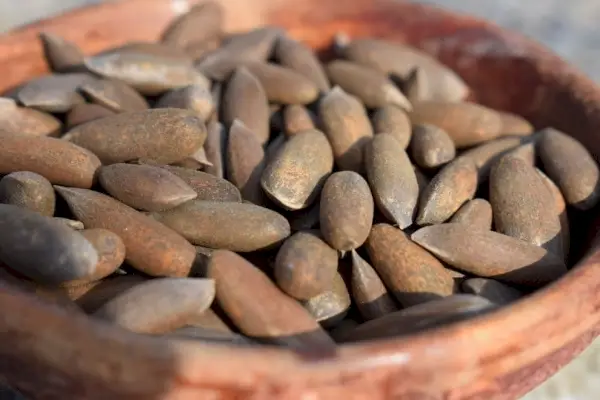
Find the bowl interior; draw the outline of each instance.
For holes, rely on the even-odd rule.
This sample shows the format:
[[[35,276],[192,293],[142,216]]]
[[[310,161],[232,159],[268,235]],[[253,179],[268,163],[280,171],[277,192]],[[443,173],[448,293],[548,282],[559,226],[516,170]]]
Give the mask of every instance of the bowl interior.
[[[249,3],[243,0],[219,0],[226,10],[226,30],[239,31],[266,24],[273,24],[286,28],[291,36],[303,41],[318,51],[323,58],[328,58],[331,41],[336,33],[343,32],[353,37],[373,37],[408,43],[433,54],[460,74],[473,90],[472,99],[486,105],[519,114],[527,118],[538,128],[553,126],[577,138],[600,160],[600,143],[592,133],[600,117],[594,110],[572,105],[574,100],[590,101],[596,95],[595,84],[567,66],[557,57],[539,46],[484,22],[466,17],[450,18],[452,14],[427,6],[391,0],[353,0],[342,8],[334,2],[303,1],[294,3],[290,8],[285,0],[260,0]],[[161,0],[129,0],[113,2],[96,6],[93,13],[84,8],[53,20],[30,25],[0,38],[0,93],[7,92],[24,81],[47,72],[37,34],[40,30],[49,30],[77,43],[89,55],[131,41],[155,40],[172,17],[202,0],[192,0],[184,2]],[[589,216],[599,214],[594,209],[590,214],[570,213],[569,218],[574,227],[570,265],[582,257],[595,235],[596,225]]]
[[[343,347],[334,359],[309,359],[285,350],[228,349],[217,346],[163,341],[129,334],[42,305],[13,289],[0,290],[0,307],[6,316],[0,324],[0,339],[12,346],[0,347],[0,355],[15,368],[0,367],[1,373],[27,392],[47,386],[50,399],[66,387],[83,397],[102,398],[109,385],[113,393],[152,397],[185,388],[190,397],[182,395],[172,399],[205,398],[200,396],[226,392],[225,398],[265,393],[265,398],[281,398],[310,390],[331,395],[354,392],[373,398],[415,393],[442,393],[459,397],[512,385],[506,395],[522,393],[553,372],[553,367],[563,364],[595,336],[600,305],[596,295],[600,280],[589,267],[580,267],[565,278],[516,305],[483,318],[411,337]],[[593,83],[540,46],[481,21],[451,14],[434,8],[391,0],[351,0],[343,4],[331,1],[243,0],[220,0],[226,9],[228,31],[248,30],[258,24],[275,24],[286,28],[291,35],[318,49],[325,58],[333,35],[342,31],[353,37],[376,37],[409,43],[430,52],[459,73],[473,89],[475,99],[485,105],[521,114],[539,127],[554,126],[576,137],[600,160],[600,95]],[[134,40],[155,40],[176,12],[173,0],[130,0],[107,3],[29,26],[0,37],[0,93],[46,71],[36,33],[45,29],[78,43],[88,55]],[[580,258],[590,247],[599,225],[596,210],[588,215],[571,214],[575,260]],[[585,264],[594,264],[599,256],[589,253]],[[569,350],[561,358],[557,355],[561,348]],[[457,390],[451,388],[472,386],[481,381],[473,388]],[[572,295],[567,305],[565,292]],[[534,364],[543,358],[544,365]]]

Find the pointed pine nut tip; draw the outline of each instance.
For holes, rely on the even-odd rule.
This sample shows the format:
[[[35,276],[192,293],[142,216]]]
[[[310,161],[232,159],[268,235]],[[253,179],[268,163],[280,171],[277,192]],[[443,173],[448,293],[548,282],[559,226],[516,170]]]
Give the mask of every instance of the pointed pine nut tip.
[[[397,225],[400,230],[405,229],[413,225],[414,221],[414,213],[407,213],[400,210],[389,210],[393,221]]]
[[[280,47],[278,46],[284,45],[288,43],[296,42],[296,41],[292,39],[284,34],[285,35],[278,35],[278,36],[275,42],[275,47],[276,49]]]
[[[456,225],[451,223],[449,224],[442,224],[425,226],[417,230],[410,235],[410,239],[417,244],[426,250],[435,254],[435,257],[441,260],[443,258],[444,254],[439,253],[440,249],[434,245],[431,244],[432,235],[435,242],[436,238],[437,229],[442,226],[451,225]],[[466,226],[465,229],[469,229]],[[441,254],[442,258],[439,257]]]
[[[280,206],[287,210],[293,211],[297,211],[303,209],[304,205],[303,201],[294,201],[294,199],[288,196],[286,196],[280,193],[275,193],[270,186],[268,179],[264,171],[260,181],[261,186],[263,190],[272,201],[276,203]]]
[[[232,136],[240,137],[253,136],[258,142],[258,138],[254,131],[249,128],[242,120],[235,119],[231,125],[229,130],[228,141],[230,144]]]
[[[71,132],[69,132],[60,137],[61,140],[70,141],[72,141],[74,134]]]
[[[360,281],[365,274],[365,264],[367,263],[355,250],[351,250],[352,271],[351,278],[352,280],[359,279]]]
[[[328,92],[324,95],[320,103],[322,105],[327,104],[338,101],[345,101],[348,99],[349,95],[348,93],[344,91],[341,87],[336,85]]]
[[[532,142],[528,143],[525,143],[505,154],[503,157],[513,157],[521,159],[529,165],[534,166],[536,157],[535,154],[535,144]]]
[[[429,214],[431,214],[430,204],[424,198],[420,205],[415,219],[415,223],[420,226],[425,226],[433,224],[432,217],[436,217]]]
[[[39,32],[38,36],[39,38],[42,42],[44,46],[60,44],[64,43],[65,41],[63,38],[57,35],[47,31],[41,31],[43,32]]]
[[[195,170],[200,170],[205,167],[210,167],[214,166],[212,164],[208,164],[201,162],[194,157],[190,156],[176,163],[171,164],[171,165]]]
[[[173,204],[173,208],[183,204],[189,201],[193,200],[197,198],[197,194],[194,190],[190,188],[189,191],[186,189],[182,189],[187,191],[184,193],[165,199],[167,200]]]
[[[41,39],[44,39],[53,38],[57,36],[49,32],[45,31],[40,31],[38,35]]]
[[[439,214],[436,203],[433,202],[425,204],[421,207],[419,209],[415,222],[418,226],[422,227],[431,226],[444,223],[438,214]]]
[[[65,199],[78,194],[81,189],[79,189],[68,187],[57,185],[53,185],[54,189]]]
[[[54,185],[54,188],[56,191],[63,199],[67,204],[69,208],[75,215],[78,208],[77,206],[78,200],[81,196],[85,196],[85,192],[89,192],[89,190]],[[79,219],[79,214],[75,217]]]
[[[333,46],[334,50],[337,55],[341,55],[347,48],[351,42],[351,40],[348,34],[344,32],[338,32],[334,35],[333,42]]]
[[[389,86],[385,87],[384,92],[385,90],[385,97],[387,102],[401,108],[405,111],[409,112],[413,110],[412,104],[410,102],[400,90],[390,84]]]
[[[515,135],[520,136],[527,136],[532,134],[534,130],[533,125],[528,121],[520,116],[513,114],[504,112],[500,112],[501,121],[502,125],[502,130],[503,136]]]
[[[240,119],[236,118],[231,125],[230,131],[232,131],[235,129],[248,129],[247,127]]]
[[[348,96],[349,96],[347,92],[342,89],[339,85],[336,85],[326,94],[323,100],[329,100],[337,97],[344,98]]]
[[[279,35],[275,44],[275,53],[278,58],[281,52],[283,52],[286,54],[290,51],[296,51],[300,47],[306,47],[303,43],[295,39],[285,35]]]
[[[350,250],[352,263],[353,267],[353,270],[358,267],[357,266],[357,265],[362,259],[355,249]]]
[[[420,229],[419,229],[413,233],[410,237],[412,241],[426,248],[425,244],[426,240],[425,240],[429,231],[429,227],[424,227]]]
[[[206,153],[203,147],[199,147],[201,148],[193,154],[190,158],[196,161],[200,164],[206,166],[213,166],[213,163],[208,160]]]

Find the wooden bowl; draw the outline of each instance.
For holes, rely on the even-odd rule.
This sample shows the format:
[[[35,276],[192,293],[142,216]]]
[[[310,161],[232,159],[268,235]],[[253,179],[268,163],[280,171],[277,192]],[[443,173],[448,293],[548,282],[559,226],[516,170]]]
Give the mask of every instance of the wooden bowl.
[[[477,319],[409,337],[341,347],[333,358],[311,358],[283,349],[231,348],[139,336],[37,302],[34,298],[6,285],[0,291],[0,377],[34,399],[239,399],[243,398],[262,399],[514,399],[532,389],[581,352],[600,331],[600,254],[597,246],[580,234],[578,249],[587,250],[582,262],[563,279],[512,306]],[[317,48],[326,48],[335,33],[342,30],[353,37],[370,36],[408,42],[435,55],[458,72],[472,86],[476,99],[486,105],[519,113],[540,126],[552,125],[573,134],[591,150],[597,159],[600,154],[600,91],[591,81],[544,48],[520,36],[481,21],[425,6],[390,0],[304,1],[266,0],[222,0],[228,14],[228,30],[241,30],[265,23],[285,26],[291,34]],[[46,71],[36,33],[47,29],[79,44],[89,54],[129,41],[155,39],[175,13],[174,0],[130,0],[89,7],[15,31],[0,38],[0,91]],[[592,238],[599,224],[576,224],[574,232],[589,232]]]

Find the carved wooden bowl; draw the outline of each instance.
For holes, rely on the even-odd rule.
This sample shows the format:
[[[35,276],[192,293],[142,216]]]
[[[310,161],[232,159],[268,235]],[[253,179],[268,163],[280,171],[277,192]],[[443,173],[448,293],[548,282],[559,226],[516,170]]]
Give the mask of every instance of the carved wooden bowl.
[[[535,387],[580,353],[600,331],[600,252],[593,239],[598,226],[588,214],[574,225],[574,241],[583,260],[563,279],[512,306],[476,319],[408,337],[341,347],[335,356],[327,358],[307,358],[284,349],[232,348],[138,336],[37,302],[34,298],[8,286],[0,286],[0,377],[33,399],[172,399],[369,399],[514,399]],[[600,91],[588,78],[542,47],[522,37],[482,21],[429,7],[391,0],[347,0],[343,2],[315,0],[221,0],[228,13],[228,30],[240,30],[266,23],[286,27],[292,35],[317,48],[325,48],[338,30],[354,36],[382,37],[410,43],[429,51],[458,72],[474,90],[474,97],[484,104],[522,114],[540,127],[552,125],[574,135],[587,146],[598,160],[600,153]],[[37,34],[41,30],[53,31],[80,45],[89,54],[129,41],[155,39],[175,13],[174,0],[127,0],[85,8],[57,18],[32,25],[0,37],[0,92],[46,71]]]

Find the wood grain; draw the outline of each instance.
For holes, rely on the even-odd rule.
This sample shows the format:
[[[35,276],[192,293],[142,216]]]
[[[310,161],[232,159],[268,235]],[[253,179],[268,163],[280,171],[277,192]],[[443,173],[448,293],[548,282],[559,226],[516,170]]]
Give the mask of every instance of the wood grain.
[[[596,241],[586,257],[565,278],[513,305],[479,319],[409,337],[341,347],[335,357],[314,359],[280,349],[229,348],[140,337],[42,304],[16,289],[0,285],[0,377],[35,399],[243,399],[452,399],[515,399],[540,383],[584,349],[600,331],[600,254]],[[354,36],[374,36],[409,42],[434,54],[461,74],[474,90],[474,97],[487,105],[520,113],[539,126],[553,125],[576,136],[600,159],[600,91],[592,82],[543,47],[484,22],[428,7],[394,0],[350,0],[344,3],[312,0],[294,2],[283,0],[222,0],[228,14],[228,30],[242,30],[258,23],[272,23],[288,28],[292,35],[318,49],[324,49],[338,30]],[[24,28],[0,38],[0,91],[46,71],[36,37],[39,30],[50,30],[78,43],[89,54],[131,40],[154,40],[173,15],[170,0],[129,0],[88,8]],[[584,222],[574,228],[594,238],[599,222],[590,229]]]

